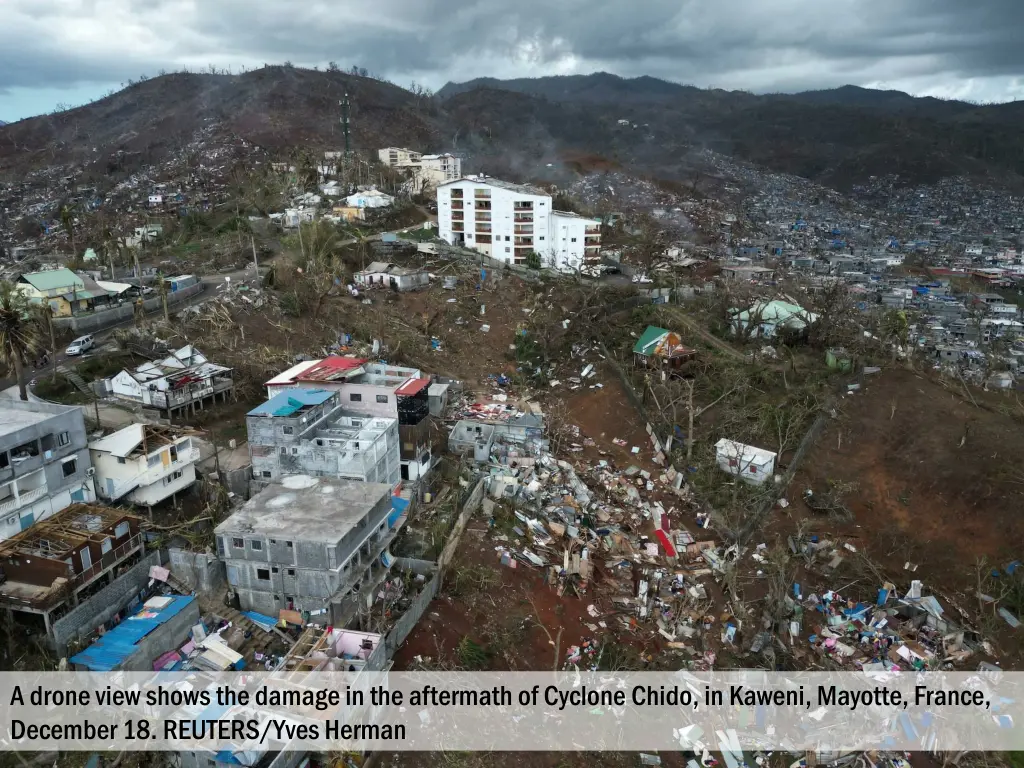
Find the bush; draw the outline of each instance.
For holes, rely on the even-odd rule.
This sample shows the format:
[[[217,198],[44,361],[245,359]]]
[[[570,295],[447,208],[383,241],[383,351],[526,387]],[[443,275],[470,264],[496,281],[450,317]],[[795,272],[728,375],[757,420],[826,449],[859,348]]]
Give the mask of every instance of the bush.
[[[526,266],[531,269],[538,270],[542,267],[541,255],[536,252],[530,252],[526,257]]]

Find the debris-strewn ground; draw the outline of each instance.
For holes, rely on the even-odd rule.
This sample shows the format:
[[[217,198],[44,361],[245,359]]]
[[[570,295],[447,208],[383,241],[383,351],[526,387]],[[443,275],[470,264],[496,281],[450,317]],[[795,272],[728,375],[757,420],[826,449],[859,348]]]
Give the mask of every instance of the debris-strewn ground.
[[[1024,487],[1019,458],[1024,450],[1021,412],[1012,395],[971,391],[977,407],[958,384],[947,389],[929,376],[895,368],[866,378],[863,390],[842,398],[836,419],[830,421],[790,487],[791,506],[771,526],[772,532],[789,529],[808,516],[806,532],[843,538],[871,557],[885,572],[904,581],[917,578],[934,591],[946,594],[977,615],[979,582],[1019,557],[1024,534]],[[851,521],[815,516],[798,497],[807,487],[820,494],[833,482],[853,484],[843,501],[853,514]],[[990,628],[1001,642],[1000,655],[1020,656],[1020,647],[1003,621],[995,620]]]

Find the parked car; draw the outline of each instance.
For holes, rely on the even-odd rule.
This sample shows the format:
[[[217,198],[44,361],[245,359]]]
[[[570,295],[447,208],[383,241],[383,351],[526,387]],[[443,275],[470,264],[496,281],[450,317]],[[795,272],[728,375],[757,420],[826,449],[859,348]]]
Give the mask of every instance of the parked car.
[[[75,356],[83,354],[93,348],[95,343],[92,335],[86,335],[75,339],[67,348],[65,353],[69,356]]]

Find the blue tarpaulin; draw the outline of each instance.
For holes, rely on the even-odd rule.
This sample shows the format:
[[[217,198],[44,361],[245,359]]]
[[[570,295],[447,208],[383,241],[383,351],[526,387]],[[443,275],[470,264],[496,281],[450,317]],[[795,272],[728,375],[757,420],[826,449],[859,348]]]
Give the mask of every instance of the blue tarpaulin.
[[[388,518],[388,529],[393,528],[397,521],[406,511],[409,505],[409,500],[394,495],[392,498],[393,509]]]
[[[70,659],[71,663],[95,672],[114,670],[137,650],[137,644],[145,637],[188,607],[196,598],[192,596],[171,596],[169,603],[160,609],[148,608],[144,605],[140,611],[109,631],[86,649]]]

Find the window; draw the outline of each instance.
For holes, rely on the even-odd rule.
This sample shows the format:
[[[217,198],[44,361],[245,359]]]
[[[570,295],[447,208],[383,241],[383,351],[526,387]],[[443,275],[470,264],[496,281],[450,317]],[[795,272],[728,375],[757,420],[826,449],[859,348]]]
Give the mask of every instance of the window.
[[[128,535],[130,528],[128,522],[124,521],[117,524],[115,528],[115,538],[121,538]]]
[[[263,545],[262,541],[258,540],[250,540],[250,549],[253,551],[262,551]]]
[[[244,540],[241,538],[232,538],[232,544],[233,548],[244,549]]]
[[[122,465],[126,463],[126,459],[123,457],[117,457],[117,463]]]
[[[376,402],[379,403],[384,403],[384,404],[388,403],[389,399],[387,395],[377,395],[376,398]]]
[[[256,571],[257,579],[263,581],[270,581],[270,572],[268,569],[258,568]]]
[[[288,435],[292,435],[293,433],[293,427],[289,426],[284,426],[282,429],[283,434]]]
[[[285,543],[288,548],[293,548],[293,542],[291,541],[286,541]]]
[[[361,402],[362,398],[361,394],[355,393],[350,393],[350,401],[353,402]]]
[[[297,455],[298,451],[297,447],[293,447],[291,450],[292,455]]]
[[[65,446],[69,444],[70,440],[69,433],[65,431],[58,434],[57,438],[57,442],[58,446]]]
[[[510,252],[510,249],[507,245],[504,249],[505,254]]]
[[[577,238],[573,237],[572,239],[571,237],[571,242],[575,243],[576,241],[577,243]]]
[[[279,572],[279,568],[277,567],[272,567],[271,571],[275,574]]]
[[[286,573],[287,573],[288,576],[295,576],[295,569],[287,569]]]
[[[179,470],[172,473],[164,478],[163,484],[168,485],[179,479],[183,476],[183,471]]]
[[[261,475],[265,478],[270,478],[273,474],[269,471],[263,471]]]
[[[505,242],[509,242],[511,237],[506,235],[504,238]]]
[[[171,462],[173,463],[178,461],[178,456],[177,447],[173,444],[169,449]]]
[[[62,462],[62,473],[65,478],[75,475],[77,471],[77,458],[72,458]]]
[[[155,454],[147,457],[147,465],[151,468],[161,463],[160,454]]]
[[[543,236],[539,236],[538,240],[540,241],[544,241],[545,239],[545,237]]]

